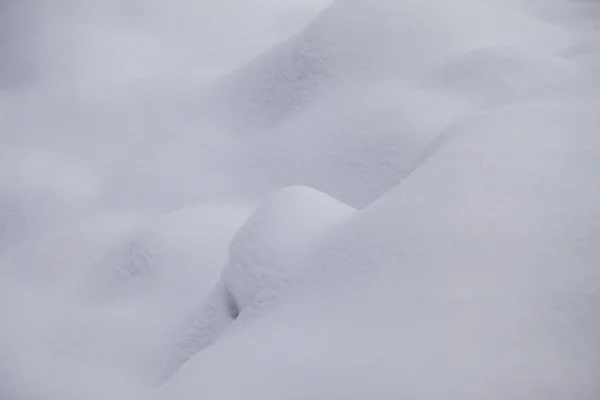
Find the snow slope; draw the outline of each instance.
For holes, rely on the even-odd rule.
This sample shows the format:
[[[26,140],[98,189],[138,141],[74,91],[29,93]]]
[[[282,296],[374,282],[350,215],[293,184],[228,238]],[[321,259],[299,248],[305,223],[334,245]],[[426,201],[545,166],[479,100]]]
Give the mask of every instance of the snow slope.
[[[564,49],[522,46],[525,37],[539,38],[537,30],[520,32],[518,43],[498,43],[484,35],[473,38],[478,45],[460,47],[454,57],[431,45],[424,48],[449,61],[417,61],[431,66],[419,80],[427,89],[434,88],[463,105],[423,147],[408,156],[416,158],[400,183],[370,205],[333,229],[333,233],[314,246],[309,256],[298,257],[289,276],[288,260],[273,272],[270,262],[262,262],[263,282],[280,281],[279,273],[294,278],[279,284],[285,296],[267,296],[243,311],[225,334],[189,362],[161,389],[160,399],[224,398],[229,399],[413,398],[426,399],[534,398],[596,399],[600,394],[596,371],[600,369],[597,310],[600,178],[599,97],[591,69],[558,55]],[[311,115],[311,108],[336,90],[337,80],[356,83],[342,73],[360,75],[359,87],[372,87],[359,57],[346,65],[359,70],[330,75],[325,67],[336,62],[314,56],[311,73],[288,74],[264,86],[263,97],[251,97],[251,117],[266,115],[260,124],[274,124],[274,135],[298,115]],[[413,12],[406,2],[393,11],[389,3],[346,2],[329,10],[330,15],[357,21],[342,12],[362,4],[361,22],[377,11],[384,19]],[[334,128],[315,123],[316,128],[295,131],[301,138],[291,143],[301,143],[320,153]],[[372,173],[365,181],[392,171],[359,161],[356,166]],[[246,268],[237,272],[240,280],[249,272],[256,276],[252,252],[246,254]],[[362,160],[371,136],[364,134],[357,148]],[[340,29],[339,38],[352,37],[342,24],[329,24],[326,28]],[[364,58],[379,67],[388,52]],[[434,105],[427,114],[432,121],[442,120]],[[272,164],[285,166],[290,156],[284,156]],[[381,26],[377,34],[398,38]],[[259,75],[268,80],[279,78],[274,72]],[[405,103],[385,101],[378,109]],[[385,146],[371,158],[378,162]],[[268,139],[261,141],[259,147],[269,149]],[[336,149],[344,148],[345,140],[339,140]],[[370,52],[381,51],[375,46],[366,46]],[[315,156],[303,160],[310,167]],[[323,190],[336,190],[336,186],[322,186]],[[428,1],[414,8],[432,6]],[[285,45],[275,51],[285,54]],[[295,71],[305,71],[301,62]],[[259,68],[263,59],[250,67]],[[339,168],[351,175],[351,168]]]
[[[500,103],[577,90],[589,85],[580,68],[556,56],[576,41],[576,36],[568,30],[525,14],[478,1],[464,1],[459,8],[453,2],[437,1],[342,1],[327,9],[303,32],[262,55],[224,80],[217,88],[231,112],[224,115],[236,125],[232,129],[257,149],[250,166],[257,171],[252,180],[271,180],[264,186],[274,188],[298,184],[311,186],[329,193],[353,206],[362,207],[392,187],[413,168],[442,129],[471,111]]]
[[[304,275],[304,270],[297,268],[297,261],[305,256],[311,247],[327,236],[329,230],[352,215],[355,210],[327,195],[307,187],[288,187],[279,191],[266,200],[253,214],[233,237],[230,243],[228,260],[222,272],[220,281],[206,300],[196,311],[191,319],[180,324],[179,336],[174,340],[172,352],[177,355],[173,363],[169,365],[171,374],[196,354],[209,346],[231,329],[238,316],[249,312],[254,308],[269,304],[278,298],[285,297],[296,281]]]
[[[247,217],[248,212],[244,207],[224,204],[204,204],[193,208],[175,211],[160,217],[145,220],[125,215],[100,215],[96,220],[78,224],[16,250],[0,261],[8,290],[2,292],[3,303],[0,308],[4,329],[0,349],[7,364],[15,363],[7,375],[11,384],[0,389],[1,398],[13,399],[34,397],[51,398],[103,396],[95,385],[128,385],[134,390],[162,382],[172,371],[172,364],[179,366],[179,356],[171,351],[173,342],[179,339],[180,327],[190,324],[198,307],[206,298],[219,279],[220,270],[226,261],[229,239]],[[79,366],[90,368],[77,373],[91,374],[90,383],[81,382],[82,388],[56,387],[72,379],[73,369]],[[108,387],[110,396],[116,396],[120,389]],[[51,369],[55,375],[43,376],[45,369]]]
[[[474,116],[452,128],[447,142],[400,185],[336,229],[335,234],[315,246],[311,256],[297,263],[305,276],[286,286],[296,287],[286,299],[277,298],[256,310],[242,311],[231,332],[191,360],[162,390],[162,399],[193,399],[201,397],[236,399],[418,398],[427,399],[534,398],[595,399],[600,393],[596,374],[600,367],[598,292],[600,171],[598,97],[511,105]],[[276,275],[286,270],[271,271],[267,262],[259,273]]]
[[[13,6],[0,5],[0,30],[16,34],[1,39],[0,90],[0,399],[246,399],[543,399],[596,400],[600,395],[597,374],[600,367],[598,296],[600,157],[597,25],[598,6],[586,0],[396,0],[169,2],[23,2]]]

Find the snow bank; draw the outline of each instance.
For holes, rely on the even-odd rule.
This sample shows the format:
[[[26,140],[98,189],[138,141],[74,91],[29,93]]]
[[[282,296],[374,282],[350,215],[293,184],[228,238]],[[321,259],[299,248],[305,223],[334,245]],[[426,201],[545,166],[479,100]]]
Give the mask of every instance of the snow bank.
[[[264,201],[234,236],[229,246],[229,256],[219,282],[206,301],[190,315],[190,319],[178,325],[178,334],[170,351],[173,360],[168,366],[169,372],[173,373],[188,360],[228,334],[235,322],[248,318],[248,311],[278,304],[278,298],[286,296],[291,284],[301,279],[305,272],[299,266],[298,261],[304,257],[306,252],[328,235],[339,223],[353,215],[354,209],[321,192],[305,187],[289,187],[280,190]]]
[[[326,10],[304,31],[261,56],[223,80],[215,89],[228,108],[225,117],[232,121],[232,130],[256,150],[247,155],[251,180],[263,182],[265,188],[274,190],[285,185],[307,185],[326,192],[355,207],[363,207],[391,188],[410,172],[426,154],[442,129],[476,109],[590,87],[587,73],[555,56],[575,42],[577,37],[567,30],[526,14],[485,2],[467,1],[459,7],[452,3],[437,1],[381,1],[341,1]]]
[[[310,246],[315,244],[334,227],[353,213],[354,209],[325,194],[307,187],[289,187],[279,191],[266,201],[261,206],[235,235],[230,245],[228,262],[223,272],[222,280],[240,312],[255,303],[258,297],[270,297],[285,289],[290,280],[298,279],[302,274],[291,262],[295,262]]]
[[[222,121],[214,122],[216,111],[204,87],[208,82],[238,67],[256,54],[302,29],[330,0],[290,1],[274,2],[267,0],[190,1],[186,0],[140,2],[136,0],[116,1],[52,1],[48,3],[26,0],[18,3],[0,6],[0,27],[8,32],[0,40],[0,57],[7,62],[0,67],[0,90],[8,92],[8,101],[2,101],[2,146],[10,146],[18,152],[41,150],[60,163],[77,165],[71,168],[92,175],[98,185],[99,199],[103,207],[163,212],[190,206],[203,201],[248,200],[248,190],[239,190],[245,180],[236,160],[245,151],[229,139]],[[235,28],[226,21],[235,21]]]
[[[345,84],[385,77],[393,86],[398,80],[409,82],[419,77],[437,64],[450,58],[470,51],[492,47],[509,47],[552,54],[565,48],[573,41],[568,32],[534,18],[479,1],[461,0],[460,4],[438,0],[421,1],[409,0],[400,2],[388,0],[365,1],[361,0],[339,1],[324,12],[302,33],[261,56],[234,74],[226,84],[230,91],[229,98],[240,122],[253,121],[268,126],[304,109],[324,91],[329,89],[341,80]]]
[[[597,55],[594,6],[585,1],[405,0],[339,0],[301,31],[301,26],[330,1],[134,2],[121,2],[61,2],[62,8],[31,1],[0,7],[0,29],[16,33],[0,39],[0,55],[12,61],[0,67],[2,143],[0,163],[0,323],[0,398],[183,399],[457,399],[598,399],[598,333],[598,214],[599,194]],[[241,62],[276,42],[281,42],[243,66]]]
[[[466,399],[538,398],[542,392],[562,398],[594,399],[600,390],[594,373],[599,369],[598,325],[595,311],[598,298],[598,206],[600,199],[600,159],[598,155],[598,98],[581,98],[509,106],[477,115],[452,128],[444,145],[394,190],[344,223],[343,227],[319,244],[313,254],[299,264],[308,276],[267,314],[245,322],[194,358],[163,389],[163,398],[191,399],[206,393],[215,398],[244,399],[284,398],[288,399],[345,397],[394,399],[400,397]]]
[[[345,90],[335,91],[314,102],[309,110],[280,124],[272,136],[252,138],[256,151],[254,167],[270,178],[273,185],[282,186],[293,184],[307,185],[327,193],[355,207],[363,207],[395,185],[419,163],[444,127],[460,118],[473,108],[468,101],[436,91],[418,89],[410,87],[389,85],[382,81],[368,84],[356,84]]]
[[[567,24],[560,28],[538,18],[538,11],[517,12],[504,5],[480,2],[476,5],[432,2],[404,3],[346,1],[331,8],[303,33],[241,70],[233,107],[247,114],[245,134],[252,134],[262,150],[276,142],[269,167],[282,183],[290,169],[295,182],[313,181],[325,192],[335,192],[351,204],[369,205],[335,225],[330,233],[288,262],[285,246],[274,246],[278,251],[263,251],[259,260],[229,273],[242,288],[243,298],[251,298],[256,286],[278,287],[290,264],[301,273],[286,280],[281,295],[247,303],[237,320],[179,370],[161,390],[160,399],[193,399],[199,396],[234,399],[421,398],[425,399],[536,398],[550,395],[559,398],[595,399],[600,391],[594,372],[599,369],[598,325],[595,312],[597,301],[600,162],[598,155],[598,94],[592,86],[594,70],[561,54],[582,37]],[[361,130],[356,112],[363,109],[374,120]],[[396,156],[406,163],[400,168],[376,163]],[[377,82],[385,82],[402,95],[384,95]],[[252,249],[270,248],[268,238],[254,241]],[[399,31],[414,26],[404,48]],[[375,114],[388,108],[398,114],[398,120]],[[366,100],[362,103],[350,97],[352,84]],[[435,16],[458,14],[463,17],[436,22]],[[388,174],[382,186],[368,186],[382,175]],[[256,280],[268,265],[277,265],[277,269]],[[387,128],[394,140],[378,142]],[[345,113],[337,111],[354,102],[360,105]],[[319,106],[333,114],[317,119]],[[507,19],[492,11],[496,6],[505,9]],[[344,192],[341,182],[360,189]],[[394,188],[379,197],[387,184]],[[337,166],[348,179],[334,173]],[[252,133],[250,122],[261,128]]]

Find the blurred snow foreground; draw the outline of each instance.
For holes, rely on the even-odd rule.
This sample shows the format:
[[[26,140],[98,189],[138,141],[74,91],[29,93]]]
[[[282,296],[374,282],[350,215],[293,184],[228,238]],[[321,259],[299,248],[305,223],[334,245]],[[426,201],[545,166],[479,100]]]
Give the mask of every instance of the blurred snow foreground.
[[[330,1],[254,1],[145,3],[129,2],[64,2],[62,10],[28,1],[5,10],[19,36],[0,37],[0,57],[10,61],[0,68],[0,398],[8,400],[53,399],[233,400],[378,399],[468,400],[541,399],[596,400],[600,398],[600,53],[599,41],[600,6],[591,0],[341,0],[329,6]],[[238,28],[239,12],[248,19]],[[207,23],[198,29],[194,15]],[[253,53],[263,53],[240,66]]]

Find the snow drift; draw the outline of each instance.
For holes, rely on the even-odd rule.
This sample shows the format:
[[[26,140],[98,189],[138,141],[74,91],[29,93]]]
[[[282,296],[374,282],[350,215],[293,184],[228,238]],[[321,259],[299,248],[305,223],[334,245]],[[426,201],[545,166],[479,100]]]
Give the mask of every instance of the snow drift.
[[[596,379],[600,356],[596,340],[599,325],[593,315],[598,303],[598,209],[600,178],[598,99],[589,68],[559,55],[572,44],[560,28],[529,15],[507,11],[508,20],[493,20],[507,28],[501,31],[486,23],[494,34],[467,35],[472,25],[417,24],[427,35],[447,27],[443,40],[426,41],[414,33],[404,37],[424,52],[406,53],[397,30],[422,9],[430,19],[439,3],[347,2],[332,8],[303,34],[242,70],[243,91],[234,94],[241,110],[261,128],[258,135],[280,135],[287,125],[315,115],[314,108],[348,104],[348,90],[338,97],[330,95],[345,85],[357,84],[367,99],[380,80],[406,95],[413,86],[430,89],[435,99],[448,98],[456,113],[427,101],[426,121],[444,121],[425,135],[379,118],[394,139],[423,140],[421,146],[399,145],[398,150],[417,149],[412,153],[390,153],[411,165],[403,170],[380,167],[390,142],[383,142],[368,159],[369,144],[381,139],[377,128],[364,129],[357,145],[356,165],[340,164],[322,157],[356,180],[346,183],[366,197],[345,199],[363,205],[386,190],[365,186],[378,180],[378,174],[390,174],[386,184],[396,187],[350,218],[337,224],[332,235],[318,241],[307,256],[300,256],[290,265],[302,274],[280,288],[286,295],[265,298],[242,312],[226,334],[191,360],[162,389],[162,398],[192,399],[204,394],[231,399],[380,398],[464,399],[469,398],[596,398],[600,392]],[[318,153],[345,149],[349,135],[327,147],[336,123],[322,124],[326,117],[307,129],[295,129],[290,152],[272,163],[285,166],[291,155],[304,170],[315,169],[314,175],[330,181],[314,186],[338,194],[341,178],[313,162],[318,156],[293,151],[305,145]],[[256,275],[252,252],[247,252],[237,276]],[[368,28],[357,29],[361,37],[352,36],[351,27],[364,23],[376,32],[371,43]],[[396,105],[400,114],[407,102],[387,101],[374,112]],[[271,262],[260,262],[264,283],[269,282]],[[353,111],[338,119],[356,130]],[[267,150],[276,139],[259,137],[259,147]],[[278,263],[277,273],[288,271],[288,261]],[[347,48],[329,37],[358,44]],[[347,60],[335,53],[350,47]],[[382,43],[393,43],[397,48],[381,50]],[[492,9],[480,3],[481,17]],[[272,152],[282,155],[283,142]],[[394,59],[394,49],[407,58]],[[368,23],[375,13],[380,24]],[[308,174],[294,179],[304,184]],[[405,114],[409,119],[423,109]]]
[[[453,128],[445,144],[395,189],[341,225],[332,236],[316,245],[310,257],[298,262],[305,276],[296,280],[290,295],[246,314],[231,333],[193,359],[163,388],[164,398],[191,399],[204,392],[231,399],[365,397],[389,398],[408,397],[432,399],[500,398],[540,398],[545,392],[557,398],[595,399],[600,394],[596,373],[600,367],[599,324],[595,315],[598,303],[598,206],[600,199],[600,158],[598,152],[598,98],[575,101],[544,101],[496,109],[468,119]]]
[[[589,1],[351,0],[308,2],[144,2],[64,2],[62,10],[30,0],[19,6],[1,6],[0,29],[24,34],[0,38],[0,55],[11,61],[0,66],[0,143],[0,321],[0,397],[8,399],[329,399],[333,398],[498,399],[597,399],[600,395],[596,374],[600,367],[598,304],[600,158],[597,26],[598,6]]]

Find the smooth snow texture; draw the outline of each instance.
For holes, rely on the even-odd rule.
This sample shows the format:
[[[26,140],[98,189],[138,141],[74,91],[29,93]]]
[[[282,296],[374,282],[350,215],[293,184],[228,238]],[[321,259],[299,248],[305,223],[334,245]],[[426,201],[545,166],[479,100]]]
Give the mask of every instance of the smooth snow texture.
[[[599,6],[592,0],[406,0],[48,1],[0,2],[0,335],[0,399],[197,400],[387,399],[462,400],[546,399],[593,400],[600,398],[599,304],[600,94],[597,87]]]
[[[2,344],[10,359],[27,361],[26,367],[12,371],[10,379],[16,381],[38,380],[29,363],[51,366],[55,362],[86,365],[93,369],[105,369],[109,375],[152,384],[160,383],[171,372],[170,365],[179,362],[179,357],[171,352],[172,342],[179,337],[179,325],[190,325],[195,310],[207,297],[219,278],[220,270],[226,261],[228,240],[244,221],[248,213],[244,207],[223,204],[215,205],[207,204],[190,209],[175,211],[147,224],[117,215],[102,215],[99,220],[77,226],[22,249],[1,263],[7,278],[12,277],[17,290],[8,292],[2,311],[8,318]],[[70,367],[57,368],[58,379],[67,379]],[[10,396],[25,396],[24,388],[18,386]],[[107,385],[119,384],[107,376]],[[42,393],[48,383],[40,382]],[[21,330],[27,330],[25,337],[20,334]],[[97,389],[89,388],[91,396]],[[9,312],[10,303],[16,307]]]
[[[237,307],[242,311],[256,301],[257,296],[271,296],[292,280],[302,274],[290,262],[298,259],[307,248],[316,244],[333,227],[351,215],[355,210],[327,195],[310,188],[298,187],[289,187],[279,191],[261,205],[233,238],[230,245],[228,262],[223,272],[223,281]]]
[[[22,0],[17,3],[3,3],[0,9],[0,23],[7,32],[0,40],[0,50],[7,55],[7,61],[0,70],[0,85],[5,86],[40,84],[47,85],[86,86],[88,91],[98,89],[98,84],[123,84],[133,79],[172,75],[184,71],[195,79],[209,79],[236,67],[257,53],[301,29],[321,9],[330,4],[329,0],[280,1],[264,0],[205,0],[200,2],[191,0],[151,1],[128,0],[86,1],[75,0],[57,1]],[[236,21],[236,29],[232,29],[228,21]]]
[[[275,299],[285,297],[295,282],[307,273],[299,267],[298,261],[307,255],[307,251],[334,230],[338,224],[352,215],[355,210],[327,195],[310,188],[302,187],[288,187],[279,191],[266,200],[253,214],[232,238],[229,248],[229,256],[220,280],[211,294],[201,307],[197,308],[192,318],[178,326],[179,336],[173,341],[174,345],[171,351],[177,356],[169,366],[172,373],[185,362],[224,335],[238,318],[245,318],[248,311],[273,304]]]
[[[467,52],[492,47],[511,47],[551,54],[566,48],[574,40],[567,31],[521,13],[510,12],[494,5],[475,0],[461,0],[460,5],[440,0],[416,1],[377,0],[369,2],[361,0],[340,1],[321,14],[305,31],[260,57],[234,74],[229,84],[231,88],[230,100],[249,120],[261,123],[273,123],[305,107],[325,89],[346,78],[346,84],[359,82],[376,77],[409,82],[419,77],[440,62]]]
[[[298,184],[316,187],[355,207],[363,207],[392,187],[417,164],[442,129],[474,109],[561,92],[576,91],[589,86],[589,72],[579,70],[577,66],[563,63],[554,56],[574,44],[577,36],[562,28],[525,14],[478,1],[465,1],[460,8],[446,1],[378,1],[341,1],[325,11],[303,32],[262,55],[216,85],[230,111],[225,114],[239,136],[258,148],[257,155],[250,155],[251,179],[263,182],[266,175],[274,188]]]
[[[164,389],[164,398],[193,399],[200,393],[214,393],[215,398],[241,399],[366,398],[480,399],[539,398],[546,392],[557,398],[595,399],[600,393],[596,373],[600,367],[599,324],[597,320],[598,288],[600,173],[598,99],[541,102],[508,107],[481,114],[453,128],[445,145],[398,187],[352,218],[299,266],[314,276],[302,279],[297,294],[278,302],[277,310],[243,325],[192,360]]]

